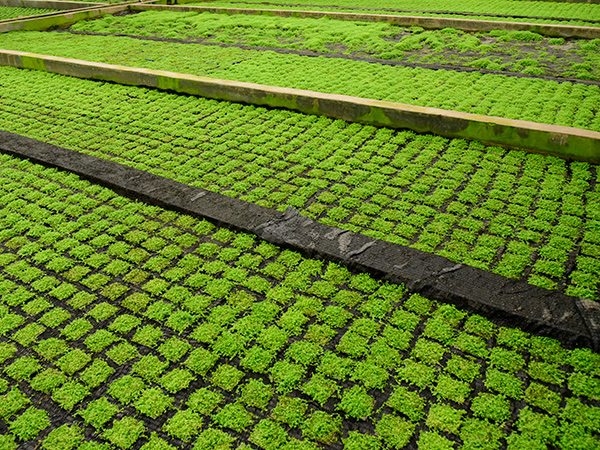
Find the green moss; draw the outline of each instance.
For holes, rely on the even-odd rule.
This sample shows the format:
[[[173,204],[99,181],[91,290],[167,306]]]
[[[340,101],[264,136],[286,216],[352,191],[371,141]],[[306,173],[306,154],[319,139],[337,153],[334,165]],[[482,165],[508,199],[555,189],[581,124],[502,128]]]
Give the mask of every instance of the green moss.
[[[43,442],[42,448],[49,450],[73,450],[83,439],[83,431],[75,425],[65,424],[51,431],[45,438]]]
[[[305,401],[300,398],[285,396],[280,396],[278,399],[277,405],[272,411],[271,415],[272,419],[286,424],[292,427],[296,427],[300,426],[304,419],[307,409],[307,405]]]
[[[345,413],[346,417],[360,420],[364,420],[371,416],[373,412],[373,408],[375,401],[372,397],[368,395],[366,389],[361,386],[356,385],[351,388],[345,390],[337,407],[337,409]]]
[[[231,445],[236,439],[223,431],[212,428],[208,428],[200,434],[193,448],[195,450],[231,450]]]
[[[462,422],[465,411],[456,409],[447,404],[442,403],[440,404],[433,404],[430,408],[427,417],[426,424],[429,428],[440,431],[455,434],[457,434]]]
[[[160,378],[159,383],[166,391],[173,394],[188,388],[191,383],[196,379],[188,370],[180,369],[173,369],[173,370],[164,375]]]
[[[4,373],[17,381],[28,379],[42,368],[38,361],[35,357],[25,356],[17,359],[11,364],[4,369]]]
[[[75,406],[86,398],[90,393],[90,389],[76,381],[68,381],[59,388],[54,391],[51,399],[56,402],[61,408],[71,411]]]
[[[188,342],[174,337],[167,340],[162,344],[158,347],[158,351],[167,361],[174,362],[178,361],[190,350],[191,346]]]
[[[87,337],[84,342],[88,349],[93,353],[97,353],[102,351],[113,343],[118,339],[114,334],[104,329],[100,329],[95,332]]]
[[[301,365],[295,364],[285,360],[281,361],[278,361],[271,367],[270,374],[271,379],[275,385],[277,393],[285,393],[289,392],[297,387],[302,379],[305,377],[306,371]]]
[[[386,445],[394,449],[401,449],[407,446],[415,432],[415,424],[392,414],[383,414],[374,426],[377,433],[383,440]]]
[[[344,449],[353,450],[378,450],[382,449],[382,446],[380,440],[377,436],[373,436],[369,434],[364,434],[357,431],[350,431],[347,439],[343,439],[344,445]]]
[[[189,442],[194,436],[198,435],[202,428],[203,422],[199,414],[198,414],[188,409],[176,411],[175,415],[168,420],[163,427],[163,431],[167,433],[170,436],[174,438],[180,439],[185,442]]]
[[[493,391],[498,392],[516,400],[522,399],[524,395],[523,388],[523,382],[518,378],[508,373],[502,372],[492,368],[488,369],[484,383],[487,388]]]
[[[442,374],[438,378],[438,383],[432,390],[434,394],[440,399],[451,400],[460,404],[464,403],[470,394],[471,389],[467,383],[458,380],[446,375]]]
[[[152,354],[147,354],[133,364],[132,369],[132,373],[138,374],[147,381],[151,382],[156,381],[159,377],[166,369],[170,365],[166,362],[163,362],[157,357]]]
[[[48,413],[44,410],[33,407],[31,407],[11,422],[8,429],[18,438],[23,441],[27,441],[32,439],[39,435],[39,433],[49,427],[50,423],[48,417]]]
[[[342,422],[340,417],[336,415],[330,415],[322,411],[316,411],[304,421],[301,427],[304,437],[325,444],[333,444],[337,439],[342,430]]]
[[[247,351],[245,356],[239,361],[242,368],[258,373],[265,373],[271,364],[275,356],[274,352],[266,350],[259,346],[255,345]]]
[[[76,372],[80,370],[84,367],[91,361],[91,357],[83,351],[78,349],[74,349],[67,353],[58,360],[56,364],[63,371],[69,375],[72,375]]]
[[[215,364],[219,358],[218,354],[209,351],[201,347],[192,351],[184,363],[187,367],[195,373],[203,377],[205,377]]]
[[[145,428],[143,422],[131,417],[123,417],[125,418],[113,421],[113,427],[104,431],[102,436],[112,444],[122,449],[129,449],[135,444],[144,432]]]
[[[234,367],[228,364],[224,364],[217,367],[211,378],[211,382],[216,385],[227,391],[232,391],[239,383],[244,376],[244,372],[240,371]]]
[[[540,408],[552,414],[557,414],[560,409],[561,398],[559,394],[540,384],[532,382],[525,392],[525,401],[529,404]]]
[[[420,389],[423,389],[432,385],[436,377],[437,370],[434,368],[407,358],[403,365],[397,370],[398,378],[416,386]]]
[[[219,392],[212,391],[206,388],[200,388],[192,393],[187,400],[187,405],[191,410],[203,415],[210,415],[214,410],[218,406],[222,403],[224,399],[223,395]]]
[[[257,379],[251,379],[250,381],[241,387],[240,400],[243,403],[248,406],[257,408],[262,410],[266,409],[274,394],[273,387]]]
[[[249,412],[239,403],[230,403],[213,415],[213,420],[215,424],[221,427],[228,428],[240,433],[247,429],[251,425],[254,423],[254,415]]]
[[[326,378],[321,374],[317,373],[311,377],[309,381],[303,384],[301,388],[302,392],[310,397],[316,402],[322,406],[333,396],[337,394],[339,388],[335,381]]]
[[[33,389],[47,394],[50,394],[65,382],[67,378],[62,372],[56,370],[56,369],[49,368],[37,374],[31,381],[30,384]]]
[[[0,397],[0,417],[6,420],[31,403],[31,400],[22,393],[17,386],[13,386],[9,392],[4,395]]]
[[[511,417],[510,403],[503,395],[495,395],[487,393],[480,393],[471,401],[471,409],[476,417],[488,419],[493,422],[505,422]]]
[[[78,411],[77,415],[81,416],[85,423],[89,425],[93,425],[96,429],[102,429],[112,418],[119,411],[119,407],[113,404],[105,397],[101,397],[88,403],[87,407]]]
[[[294,342],[290,345],[286,353],[286,356],[294,361],[306,366],[314,364],[322,353],[322,347],[311,342],[302,340]]]
[[[167,395],[159,388],[149,388],[142,391],[137,399],[133,404],[133,405],[138,412],[154,419],[160,416],[167,410],[171,408],[174,400],[173,398]]]
[[[140,393],[145,389],[146,385],[142,379],[130,375],[126,375],[112,382],[108,389],[108,394],[123,404],[126,405],[130,403],[134,400],[139,397]]]
[[[263,419],[255,426],[250,435],[249,440],[253,443],[266,450],[272,450],[280,448],[288,439],[288,435],[282,427],[269,419]]]
[[[490,449],[490,450],[499,448],[499,441],[502,436],[502,430],[486,421],[473,418],[469,418],[465,419],[464,423],[460,430],[459,435],[463,442],[463,447],[465,450],[478,449]]]
[[[111,359],[117,364],[121,365],[139,357],[139,353],[136,347],[132,345],[127,342],[123,342],[123,343],[116,345],[106,352],[106,355]]]

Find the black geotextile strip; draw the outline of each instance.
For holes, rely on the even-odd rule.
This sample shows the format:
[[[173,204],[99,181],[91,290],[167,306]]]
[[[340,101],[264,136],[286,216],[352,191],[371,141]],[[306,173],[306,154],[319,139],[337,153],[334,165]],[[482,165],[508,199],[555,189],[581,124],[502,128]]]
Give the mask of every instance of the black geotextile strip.
[[[454,304],[458,307],[487,317],[498,325],[516,327],[535,334],[553,337],[569,347],[584,346],[600,351],[600,303],[585,299],[567,296],[557,291],[551,291],[462,264],[458,264],[443,257],[323,224],[301,215],[291,207],[284,213],[178,182],[118,163],[77,152],[0,130],[0,151],[36,162],[66,170],[110,188],[121,194],[167,208],[213,221],[219,225],[254,234],[271,243],[296,250],[308,257],[316,257],[341,263],[356,270],[368,272],[379,278],[396,283],[403,283],[410,290],[431,299]]]

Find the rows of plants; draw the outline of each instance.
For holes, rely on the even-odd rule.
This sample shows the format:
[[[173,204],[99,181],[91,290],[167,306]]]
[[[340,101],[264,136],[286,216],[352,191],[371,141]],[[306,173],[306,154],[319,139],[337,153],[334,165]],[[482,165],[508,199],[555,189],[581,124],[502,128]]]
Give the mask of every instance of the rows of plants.
[[[99,157],[109,159],[188,184],[279,210],[291,205],[305,215],[331,225],[442,255],[454,260],[571,295],[597,299],[600,274],[600,174],[595,165],[486,146],[479,143],[368,126],[328,118],[171,94],[149,89],[108,84],[4,67],[0,69],[0,128]]]
[[[600,102],[600,86],[491,74],[473,73],[385,65],[337,58],[313,57],[237,48],[224,48],[207,45],[146,41],[127,37],[74,35],[66,33],[14,32],[0,35],[0,48],[16,50],[138,67],[167,70],[204,76],[363,97],[452,110],[575,127],[600,131],[600,117],[597,106]]]
[[[467,33],[451,28],[427,31],[419,27],[406,28],[386,23],[366,23],[325,19],[280,18],[267,16],[227,15],[195,12],[148,11],[140,13],[117,17],[107,16],[97,20],[79,22],[71,27],[73,31],[158,37],[216,43],[310,51],[325,54],[344,55],[375,58],[409,63],[454,65],[464,67],[473,67],[538,75],[600,80],[600,40],[547,38],[533,32],[496,30],[492,32]]]
[[[53,9],[32,8],[20,7],[16,7],[0,6],[0,20],[16,19],[17,18],[30,16],[34,15],[45,14],[58,11],[59,10]]]
[[[222,1],[207,1],[186,4],[198,6],[240,8],[263,9],[283,9],[370,13],[434,17],[447,17],[465,19],[557,24],[568,24],[574,26],[599,26],[600,14],[600,8],[598,4],[582,3],[566,3],[539,1],[500,0],[493,2],[480,1],[476,2],[466,2],[458,0],[436,1],[421,2],[416,0],[399,2],[391,0],[384,2],[341,0],[298,1],[274,0],[266,3],[260,0]]]
[[[595,450],[600,436],[600,355],[587,349],[567,350],[553,339],[529,335],[518,329],[498,327],[486,319],[431,300],[332,263],[311,259],[206,221],[127,199],[74,175],[4,155],[0,159],[0,413],[2,450],[35,447],[41,450],[160,449],[270,449],[297,450],[322,448],[369,449],[537,449],[550,445],[565,450]]]

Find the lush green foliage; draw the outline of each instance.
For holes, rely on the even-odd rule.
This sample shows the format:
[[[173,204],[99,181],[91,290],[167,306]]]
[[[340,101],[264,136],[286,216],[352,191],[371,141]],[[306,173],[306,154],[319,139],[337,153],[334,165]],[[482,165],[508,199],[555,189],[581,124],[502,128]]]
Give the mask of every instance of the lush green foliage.
[[[106,449],[106,443],[121,449],[223,448],[308,449],[320,445],[343,445],[358,449],[403,448],[414,441],[424,448],[500,448],[506,444],[516,448],[541,448],[559,443],[562,448],[594,449],[598,440],[600,356],[586,349],[567,350],[551,339],[531,336],[516,329],[500,328],[487,320],[406,292],[405,287],[384,283],[334,264],[315,260],[204,221],[130,200],[70,174],[0,155],[0,226],[4,231],[0,245],[0,319],[13,318],[0,337],[0,417],[7,432],[0,444],[11,449],[42,441],[44,449]],[[70,262],[64,266],[89,268],[82,280],[102,275],[107,282],[91,284],[71,281],[58,264],[47,264],[60,258]],[[58,323],[53,334],[26,331],[40,324]],[[115,273],[118,261],[128,262],[127,271],[139,270],[134,278]],[[173,329],[169,317],[185,315],[190,326]],[[108,299],[104,294],[107,285],[122,284],[123,292]],[[352,431],[358,426],[373,429],[374,434]],[[182,270],[175,282],[171,275],[175,269]]]
[[[25,7],[18,7],[0,6],[0,20],[4,20],[13,19],[35,15],[46,14],[53,12],[60,11],[55,9],[48,9]]]
[[[279,210],[291,205],[310,217],[326,223],[437,254],[509,277],[526,278],[530,283],[596,300],[600,275],[600,196],[596,166],[444,138],[366,126],[289,112],[180,96],[151,90],[106,84],[2,67],[0,127],[197,186]],[[187,248],[195,248],[197,239],[189,233],[150,237],[150,230],[110,229],[111,234],[88,234],[86,245],[60,244],[61,254],[28,244],[24,251],[41,267],[61,273],[65,283],[17,263],[8,265],[8,273],[60,299],[75,294],[69,283],[76,282],[113,300],[125,294],[127,282],[141,287],[147,295],[163,295],[167,300],[181,298],[180,289],[168,289],[172,282],[178,283],[200,263],[195,258],[186,259],[183,267],[173,268],[167,263]],[[269,286],[261,279],[239,270],[227,272],[226,280],[210,282],[208,276],[221,273],[227,263],[241,257],[244,270],[257,267],[257,256],[241,255],[243,243],[209,264],[206,274],[195,274],[187,283],[195,289],[207,285],[208,293],[228,293],[232,282],[239,282],[254,292],[266,294]],[[206,307],[202,300],[189,298],[190,313],[171,315],[171,306],[135,295],[130,300],[135,311],[149,305],[146,315],[155,320],[167,319],[168,327],[178,333],[190,328],[194,315]],[[78,318],[60,330],[62,335],[75,341],[89,331],[94,321],[114,322],[117,311],[107,302],[98,302],[86,318]],[[328,279],[306,288],[319,299],[337,299],[332,280],[337,276],[332,272]],[[285,263],[267,265],[260,273],[276,280],[285,279]],[[18,339],[25,343],[42,333],[42,323],[19,330]],[[22,237],[6,228],[1,236],[9,249],[23,244]],[[198,256],[210,259],[220,250],[217,244],[199,244]],[[305,275],[297,271],[286,283],[294,289],[309,285]],[[0,325],[5,333],[20,325],[21,317],[9,314]],[[432,337],[451,336],[442,320],[427,329]],[[363,308],[375,317],[388,311],[389,305],[371,302]],[[330,328],[342,327],[344,314],[328,314],[325,322]],[[219,343],[231,358],[240,352],[224,338]],[[292,332],[305,318],[289,316],[286,332]],[[64,320],[64,313],[47,311],[46,323]],[[343,306],[357,304],[350,292],[339,299]],[[269,299],[287,298],[287,290],[270,291]],[[472,324],[470,330],[486,337],[485,325]],[[82,206],[69,204],[67,215],[77,216]],[[22,303],[27,294],[17,291],[10,302]],[[17,200],[11,192],[2,198],[6,204]],[[111,357],[128,358],[126,352],[111,351]],[[152,274],[168,269],[162,280]],[[79,301],[88,304],[93,300],[83,294]],[[43,239],[50,244],[58,237],[50,236]],[[99,255],[92,253],[105,247],[107,253]],[[105,265],[108,271],[97,273],[93,271]],[[130,266],[144,262],[144,270]],[[87,199],[83,205],[100,205]],[[461,346],[482,345],[464,341]],[[110,282],[115,275],[124,281]],[[147,260],[150,251],[158,256]],[[31,311],[46,306],[35,304]],[[566,267],[575,267],[568,276]]]
[[[304,1],[288,0],[265,3],[261,0],[244,0],[235,2],[221,1],[211,1],[211,7],[223,7],[265,9],[288,9],[315,10],[378,13],[402,15],[436,16],[488,20],[502,20],[553,23],[565,23],[559,21],[536,19],[540,17],[573,19],[570,24],[595,25],[584,20],[600,20],[600,9],[597,4],[582,5],[558,2],[529,2],[505,0],[497,0],[489,2],[484,0],[469,1],[451,0],[438,1],[434,0],[423,1],[413,0],[400,2],[393,0],[378,1],[368,0],[308,0]],[[200,6],[206,6],[204,2],[194,3]],[[471,15],[460,15],[467,12]],[[525,15],[527,18],[518,18]]]
[[[495,116],[589,129],[600,132],[600,117],[596,107],[600,102],[600,87],[530,78],[521,78],[489,73],[464,72],[395,66],[323,56],[313,57],[237,48],[223,48],[205,45],[147,41],[127,37],[74,35],[65,33],[27,32],[0,34],[0,44],[2,48],[130,66],[164,70],[225,79],[362,97]],[[595,58],[599,52],[595,43],[589,53]],[[336,211],[335,216],[342,217],[345,211]],[[481,61],[476,64],[489,64]]]
[[[287,18],[283,20],[277,17],[240,15],[220,15],[208,13],[157,11],[149,11],[138,14],[117,17],[107,16],[98,20],[79,22],[71,27],[75,31],[170,38],[209,43],[312,51],[319,54],[348,55],[356,57],[367,57],[412,63],[475,67],[500,71],[519,72],[535,75],[563,76],[599,80],[600,58],[598,54],[600,40],[570,40],[547,38],[532,32],[495,30],[491,32],[467,33],[451,28],[426,31],[421,27],[403,28],[383,22],[369,23],[301,18]]]

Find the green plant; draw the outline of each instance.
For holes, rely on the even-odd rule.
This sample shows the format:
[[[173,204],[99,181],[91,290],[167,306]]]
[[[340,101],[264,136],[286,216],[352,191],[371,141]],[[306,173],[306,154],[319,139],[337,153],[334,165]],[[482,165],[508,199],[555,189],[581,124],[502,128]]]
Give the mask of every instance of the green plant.
[[[74,349],[67,353],[59,359],[56,363],[61,370],[69,375],[72,375],[76,372],[80,370],[84,367],[91,361],[91,357],[83,351],[78,349]]]
[[[169,364],[167,362],[163,362],[157,357],[152,354],[147,354],[134,363],[132,367],[132,373],[137,373],[143,378],[148,381],[156,381],[161,374],[165,371]]]
[[[104,397],[99,397],[101,398],[89,402],[86,408],[78,411],[77,414],[81,416],[86,424],[91,424],[97,429],[102,429],[119,410],[119,407],[111,403]]]
[[[68,381],[59,388],[53,391],[52,400],[56,402],[60,407],[70,411],[90,394],[90,389],[76,381]]]
[[[218,392],[212,391],[206,388],[200,388],[191,394],[188,399],[187,405],[191,410],[203,415],[210,415],[218,405],[222,403],[224,398],[222,394]]]
[[[174,369],[161,377],[159,382],[164,389],[173,394],[183,389],[187,389],[191,382],[195,381],[195,377],[187,370],[181,369]]]
[[[143,390],[133,404],[133,405],[138,412],[154,419],[163,414],[166,410],[171,408],[173,403],[173,398],[163,393],[163,391],[159,388],[149,388]]]
[[[250,381],[241,387],[240,400],[243,403],[248,406],[257,408],[262,410],[266,409],[268,404],[274,395],[273,387],[256,379],[251,379]]]
[[[72,450],[83,440],[83,431],[75,425],[64,424],[50,432],[43,442],[43,448],[49,450]]]
[[[126,375],[112,382],[107,390],[108,394],[123,404],[127,405],[137,398],[138,398],[140,394],[146,387],[146,385],[142,379],[130,375]]]
[[[34,407],[30,407],[26,411],[10,423],[9,429],[14,435],[23,441],[27,441],[36,437],[43,430],[50,426],[50,423],[48,417],[48,413],[44,410],[38,409]]]
[[[218,366],[211,378],[211,382],[225,390],[230,391],[234,389],[239,383],[245,374],[234,367],[230,365],[225,364]]]
[[[169,419],[163,427],[163,431],[175,438],[183,440],[184,442],[188,442],[199,433],[202,427],[202,419],[200,415],[188,409],[184,410],[181,410],[175,413],[173,417]]]
[[[271,368],[270,373],[270,377],[276,387],[276,391],[279,393],[285,393],[289,392],[297,387],[302,379],[304,379],[306,372],[305,368],[300,365],[292,363],[283,359],[282,361],[277,361]]]
[[[231,403],[233,404],[228,404],[213,416],[214,423],[222,427],[229,428],[237,432],[241,432],[247,429],[254,421],[254,416],[250,413],[239,403]]]
[[[33,389],[40,391],[47,394],[51,393],[66,381],[66,376],[62,373],[54,369],[49,368],[39,373],[31,380],[30,384]]]
[[[124,342],[113,347],[106,352],[106,355],[116,363],[120,365],[130,361],[139,357],[139,353],[136,347],[132,345],[127,342]]]
[[[125,417],[122,419],[113,421],[113,427],[104,431],[102,436],[114,445],[122,449],[127,449],[131,448],[144,432],[145,428],[142,422],[131,417]]]
[[[315,411],[301,425],[303,436],[324,444],[331,444],[336,441],[338,435],[342,429],[342,425],[341,418],[336,415],[330,415],[322,411]]]

